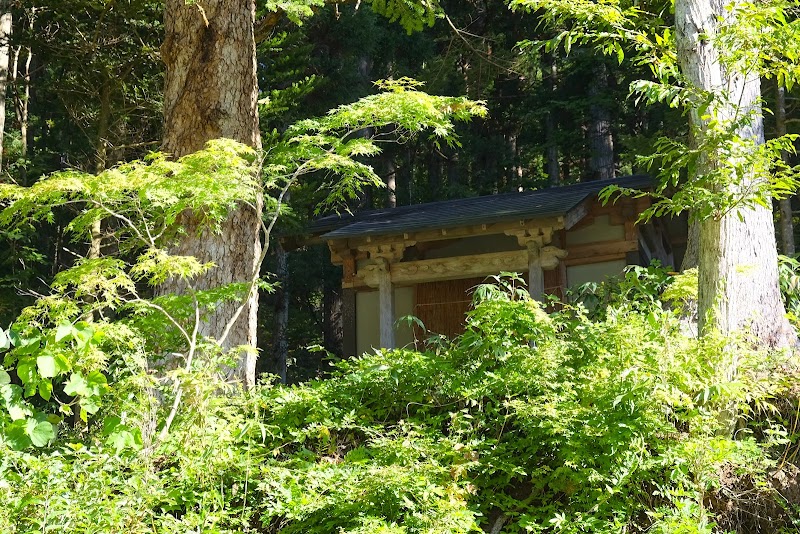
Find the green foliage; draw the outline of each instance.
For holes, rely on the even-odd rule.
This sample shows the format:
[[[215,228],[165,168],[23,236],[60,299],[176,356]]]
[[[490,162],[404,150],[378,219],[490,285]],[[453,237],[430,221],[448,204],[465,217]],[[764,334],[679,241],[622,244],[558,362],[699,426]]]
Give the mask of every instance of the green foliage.
[[[428,1],[410,0],[371,0],[370,5],[375,12],[385,16],[393,22],[399,22],[402,27],[409,33],[422,30],[426,26],[432,26],[437,15],[440,11],[439,1],[435,0]]]
[[[432,26],[437,16],[441,10],[438,1],[412,0],[365,0],[375,12],[388,18],[392,22],[397,22],[409,33],[422,30],[426,26]],[[325,5],[325,0],[269,0],[264,6],[267,10],[284,13],[289,19],[298,24],[302,23],[303,19],[310,17],[314,12],[315,8],[319,8]]]
[[[720,371],[731,362],[731,340],[709,337],[699,340],[681,336],[676,315],[654,300],[609,309],[595,322],[574,307],[549,315],[521,291],[519,278],[500,276],[497,285],[480,287],[463,336],[425,352],[407,350],[385,351],[338,363],[333,378],[291,387],[263,385],[246,397],[220,397],[213,360],[182,373],[188,405],[176,421],[170,438],[145,449],[128,416],[110,416],[76,441],[68,438],[47,453],[3,451],[0,526],[9,533],[44,527],[83,533],[89,524],[98,531],[185,532],[187,528],[227,534],[255,529],[301,532],[468,533],[502,524],[505,532],[615,532],[640,528],[658,532],[710,532],[715,520],[705,501],[718,488],[720,471],[728,467],[756,476],[770,465],[768,442],[760,443],[744,427],[733,440],[720,432],[727,424],[720,416],[734,406],[744,419],[768,412],[780,381],[772,360],[743,346],[735,348],[740,372],[733,380]],[[639,273],[646,281],[632,282],[627,294],[647,295],[658,282],[656,274]],[[78,343],[79,334],[64,324],[53,336],[61,343]],[[121,398],[108,407],[130,411],[147,397]],[[90,384],[70,376],[67,387],[79,396]],[[53,439],[32,429],[33,439]]]
[[[661,138],[655,142],[655,154],[640,158],[640,162],[659,176],[659,183],[652,194],[655,203],[639,217],[644,222],[653,217],[672,216],[688,211],[692,220],[717,219],[740,210],[759,206],[771,209],[771,198],[781,199],[791,196],[799,185],[797,168],[787,165],[782,158],[783,153],[795,154],[794,143],[798,136],[790,134],[761,143],[756,139],[739,137],[731,133],[745,127],[752,118],[747,117],[728,121],[709,119],[703,132],[697,131],[693,138],[691,146],[677,139]],[[621,194],[637,197],[646,193],[612,186],[601,192],[601,198],[607,202]],[[709,154],[713,154],[713,165],[709,165]],[[643,89],[644,95],[650,95],[650,89]]]
[[[298,177],[302,174],[325,170],[336,177],[322,186],[329,193],[322,206],[333,207],[340,206],[361,192],[365,185],[378,185],[383,183],[372,167],[362,162],[361,158],[379,154],[381,150],[378,144],[384,138],[401,143],[426,130],[431,131],[431,141],[438,145],[442,141],[449,146],[458,146],[454,122],[485,116],[486,110],[484,104],[461,97],[432,96],[419,90],[421,83],[404,78],[400,80],[377,82],[381,92],[363,98],[352,104],[339,106],[323,117],[298,121],[283,134],[282,140],[269,154],[264,169],[265,174]],[[358,134],[368,128],[373,128],[376,133],[369,138]]]
[[[800,324],[800,261],[793,257],[778,255],[778,263],[779,285],[784,305],[791,322],[797,328]]]
[[[661,295],[676,288],[675,282],[681,275],[676,276],[664,270],[656,260],[651,265],[644,267],[633,265],[627,267],[622,275],[618,277],[613,277],[603,282],[590,282],[569,290],[567,296],[569,301],[585,307],[590,317],[605,317],[606,311],[610,308],[628,308],[644,311],[651,308],[664,299],[670,301]]]
[[[91,235],[92,226],[96,221],[115,220],[118,230],[116,236],[125,252],[164,244],[176,231],[175,222],[183,211],[190,210],[199,216],[203,225],[217,227],[237,201],[253,202],[259,193],[254,166],[255,154],[251,149],[231,141],[212,141],[206,149],[171,162],[164,154],[153,154],[148,160],[125,164],[95,175],[73,171],[58,173],[27,188],[9,184],[0,184],[0,200],[5,206],[0,215],[0,224],[6,227],[19,228],[40,221],[53,222],[55,208],[73,204],[86,206],[66,227],[74,239],[84,239]]]
[[[170,252],[175,239],[187,232],[180,224],[186,213],[191,211],[198,233],[217,232],[230,211],[240,205],[252,207],[263,199],[271,223],[262,225],[265,241],[280,210],[280,199],[291,184],[303,173],[325,171],[343,177],[331,194],[331,204],[344,199],[365,182],[378,180],[375,172],[359,159],[379,152],[374,140],[351,135],[362,128],[391,126],[409,136],[430,128],[434,137],[455,144],[452,120],[462,120],[485,112],[481,105],[462,98],[432,97],[418,91],[410,80],[384,84],[386,91],[333,111],[321,119],[303,121],[277,137],[270,151],[262,155],[245,146],[229,140],[211,141],[206,149],[174,161],[160,153],[92,175],[75,171],[59,172],[28,187],[0,183],[0,227],[20,233],[42,222],[54,222],[57,210],[74,207],[76,214],[66,228],[76,242],[92,238],[99,223],[105,242],[113,242],[114,255],[83,258],[54,276],[49,295],[42,296],[16,319],[14,326],[0,337],[0,352],[5,352],[0,385],[4,409],[0,414],[0,439],[13,448],[44,447],[54,440],[56,427],[75,408],[84,426],[103,422],[106,440],[117,450],[143,445],[141,432],[119,412],[99,413],[113,374],[118,382],[131,381],[132,392],[160,386],[168,389],[163,393],[175,406],[161,424],[162,440],[168,432],[198,366],[210,373],[232,363],[237,351],[221,355],[222,332],[214,332],[218,339],[197,336],[202,315],[222,301],[240,301],[259,284],[259,264],[249,280],[220,287],[194,290],[192,281],[216,266]],[[143,286],[157,286],[172,278],[188,284],[185,294],[151,297]],[[155,385],[142,374],[155,359],[167,366],[154,374]],[[283,189],[277,200],[263,193],[279,187]]]
[[[80,322],[73,324],[66,321],[53,328],[41,329],[31,324],[27,327],[19,326],[4,332],[0,337],[0,348],[6,352],[0,372],[0,395],[4,409],[0,414],[0,439],[8,446],[20,450],[29,446],[42,447],[50,443],[55,437],[55,426],[62,422],[64,416],[72,415],[75,408],[83,423],[99,411],[103,398],[109,390],[106,374],[108,354],[103,350],[105,329]],[[10,374],[5,369],[11,369],[16,379],[12,382]],[[59,400],[62,394],[67,400]]]
[[[655,144],[653,153],[640,158],[639,163],[658,176],[659,182],[653,194],[656,201],[642,216],[642,220],[689,211],[693,219],[719,218],[755,206],[771,207],[771,198],[786,198],[798,188],[797,170],[784,162],[781,155],[795,152],[796,135],[788,134],[765,142],[749,133],[761,115],[761,107],[743,109],[737,99],[741,96],[722,86],[709,91],[695,86],[680,72],[674,34],[661,12],[649,12],[639,4],[623,2],[545,2],[537,0],[516,0],[510,3],[512,9],[539,10],[545,22],[560,33],[550,40],[524,43],[526,47],[538,46],[548,50],[562,48],[569,53],[573,43],[592,47],[600,53],[649,67],[652,79],[635,80],[630,86],[631,96],[649,105],[661,104],[680,109],[695,118],[687,140],[662,135]],[[754,72],[769,78],[776,77],[783,86],[791,87],[798,72],[796,43],[800,34],[800,25],[786,14],[794,10],[795,2],[779,0],[765,3],[737,2],[727,10],[723,21],[706,37],[729,76],[752,76]],[[611,187],[601,195],[606,201],[619,193],[636,196],[643,193]]]

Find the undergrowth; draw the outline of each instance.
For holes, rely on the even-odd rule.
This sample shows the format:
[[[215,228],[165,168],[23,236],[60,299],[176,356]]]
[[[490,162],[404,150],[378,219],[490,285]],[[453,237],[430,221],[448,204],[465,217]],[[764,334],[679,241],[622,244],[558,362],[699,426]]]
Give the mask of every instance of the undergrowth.
[[[704,533],[720,531],[733,523],[720,506],[730,501],[728,489],[774,497],[781,515],[774,528],[797,526],[799,500],[773,494],[777,478],[787,488],[798,449],[797,373],[789,354],[757,352],[738,339],[686,335],[696,281],[690,274],[673,276],[654,268],[630,270],[619,282],[582,295],[583,302],[548,313],[527,296],[516,275],[494,277],[496,283],[477,287],[464,334],[452,340],[436,337],[427,347],[382,351],[335,363],[331,377],[288,387],[266,380],[247,392],[224,379],[239,353],[223,350],[223,340],[198,335],[203,316],[220,301],[241,301],[260,284],[257,265],[249,281],[218,288],[193,289],[185,294],[153,296],[151,288],[171,277],[190,281],[215,266],[168,253],[180,231],[174,223],[187,208],[204,215],[211,232],[238,202],[263,200],[273,223],[287,189],[302,173],[326,168],[358,181],[377,179],[369,166],[350,158],[377,151],[359,138],[342,146],[338,132],[372,119],[376,105],[401,113],[423,96],[395,88],[396,107],[372,98],[340,109],[323,120],[302,123],[281,150],[262,156],[227,140],[174,162],[158,155],[90,177],[69,171],[41,181],[31,188],[0,187],[0,228],[29,231],[66,208],[78,210],[68,229],[79,243],[99,224],[108,245],[100,257],[81,259],[55,276],[46,295],[40,295],[0,337],[0,533],[160,533],[447,534],[470,533]],[[446,141],[455,101],[435,99],[404,127],[413,133],[420,118]],[[796,264],[782,268],[784,290],[794,291]],[[273,226],[262,225],[265,243]]]
[[[764,482],[790,441],[772,404],[788,384],[785,356],[752,351],[730,339],[684,337],[676,314],[656,301],[607,307],[601,319],[590,319],[580,306],[549,314],[519,292],[508,292],[501,284],[481,287],[462,336],[421,352],[409,349],[384,351],[337,363],[333,377],[290,387],[265,384],[245,395],[224,396],[211,363],[199,363],[185,376],[187,409],[175,420],[169,440],[150,443],[137,426],[148,419],[141,414],[153,409],[151,384],[133,367],[118,369],[102,408],[84,424],[60,425],[59,436],[44,447],[14,450],[7,438],[0,447],[0,531],[12,533],[159,532],[403,533],[530,532],[631,532],[692,533],[715,532],[715,514],[708,504],[724,470]],[[133,329],[126,343],[105,350],[124,352],[136,344]],[[735,356],[738,362],[734,379],[725,378]],[[121,426],[130,430],[128,435],[114,431]]]

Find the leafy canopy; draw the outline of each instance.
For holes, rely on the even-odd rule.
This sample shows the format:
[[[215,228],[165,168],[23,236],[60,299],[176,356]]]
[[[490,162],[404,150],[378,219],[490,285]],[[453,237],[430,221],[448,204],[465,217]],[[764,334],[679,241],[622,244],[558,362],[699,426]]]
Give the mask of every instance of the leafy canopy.
[[[760,115],[762,109],[743,109],[738,102],[739,95],[732,95],[725,86],[708,89],[696,87],[681,72],[669,4],[612,0],[602,2],[576,1],[511,0],[510,7],[517,10],[536,11],[556,35],[548,40],[522,43],[523,48],[564,49],[568,54],[573,45],[593,48],[600,53],[616,57],[620,64],[626,61],[649,68],[652,78],[633,81],[630,86],[631,97],[651,105],[667,105],[698,117],[687,139],[662,137],[656,141],[654,154],[639,159],[661,179],[653,195],[656,200],[642,218],[679,213],[688,210],[694,219],[721,218],[742,208],[757,206],[771,207],[771,198],[785,198],[800,186],[797,169],[786,165],[781,158],[782,153],[794,153],[797,135],[788,134],[762,144],[757,136],[743,135]],[[776,78],[781,85],[790,87],[797,82],[800,34],[800,22],[790,15],[797,6],[796,0],[771,0],[767,2],[736,2],[729,5],[714,31],[704,37],[719,53],[718,60],[730,75]],[[633,195],[637,192],[612,188],[603,193],[606,199],[621,193]]]

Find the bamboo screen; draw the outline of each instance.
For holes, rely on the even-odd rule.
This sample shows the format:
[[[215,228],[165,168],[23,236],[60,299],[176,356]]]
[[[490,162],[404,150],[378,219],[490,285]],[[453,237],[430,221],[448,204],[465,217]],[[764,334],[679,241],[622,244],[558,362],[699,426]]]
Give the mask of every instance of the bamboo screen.
[[[564,298],[564,289],[566,284],[565,275],[566,274],[563,268],[555,268],[557,269],[543,271],[544,277],[544,294],[551,294],[557,296],[562,302]]]
[[[414,315],[420,319],[428,330],[451,338],[463,332],[465,315],[469,308],[472,298],[472,289],[477,285],[483,283],[484,277],[417,284],[416,289]]]
[[[422,321],[428,331],[451,338],[463,333],[465,315],[469,309],[472,299],[472,291],[474,287],[486,281],[485,277],[417,284],[415,294],[414,315]],[[545,293],[555,295],[563,300],[565,283],[563,269],[544,271],[544,281]],[[421,331],[415,328],[415,339],[422,339],[426,337]],[[522,274],[527,280],[527,273]]]

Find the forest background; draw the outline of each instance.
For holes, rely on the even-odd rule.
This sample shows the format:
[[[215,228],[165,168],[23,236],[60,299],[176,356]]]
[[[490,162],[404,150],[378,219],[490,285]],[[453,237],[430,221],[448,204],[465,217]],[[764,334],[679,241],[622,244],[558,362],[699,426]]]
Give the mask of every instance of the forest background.
[[[373,12],[369,6],[341,5],[324,7],[300,27],[284,16],[274,27],[258,30],[259,97],[270,102],[260,107],[262,134],[284,129],[298,119],[324,114],[327,110],[374,92],[375,80],[408,77],[422,81],[430,94],[463,95],[488,102],[488,118],[458,127],[461,147],[435,147],[423,137],[387,147],[373,165],[387,186],[367,188],[362,197],[348,206],[352,211],[519,190],[641,172],[636,157],[649,154],[658,135],[681,136],[688,130],[678,111],[665,106],[647,107],[627,98],[629,82],[648,76],[646,67],[619,66],[615,58],[602,57],[590,48],[540,54],[520,49],[519,42],[552,37],[552,30],[537,30],[537,15],[510,11],[502,2],[444,5],[449,20],[440,20],[426,31],[411,33]],[[163,67],[158,56],[162,37],[160,4],[131,2],[112,4],[79,2],[73,6],[61,2],[19,10],[11,38],[11,63],[4,163],[5,176],[24,186],[53,171],[71,168],[93,171],[138,158],[161,144]],[[318,344],[335,354],[341,354],[339,269],[331,265],[322,247],[297,250],[288,255],[288,272],[282,266],[285,260],[271,253],[264,270],[279,276],[283,288],[262,302],[260,324],[261,371],[276,371],[276,347],[289,347],[290,373],[299,378],[313,375],[320,359],[303,348]],[[55,272],[75,259],[63,249],[63,228],[56,225],[38,236],[38,243],[16,241],[3,257],[6,268],[3,319],[10,322],[21,304],[14,287],[21,282],[32,290],[45,272]],[[281,235],[302,233],[303,225],[317,214],[319,180],[311,179],[291,194],[292,213],[278,222]],[[289,307],[288,343],[276,340],[275,315],[287,299]],[[17,254],[23,249],[30,252],[23,269]]]
[[[797,528],[797,453],[796,376],[786,354],[764,351],[743,340],[708,335],[700,340],[683,335],[681,321],[698,282],[655,269],[636,269],[593,296],[603,305],[546,315],[522,293],[513,274],[478,289],[464,336],[420,353],[406,350],[341,361],[339,276],[323,248],[304,247],[297,237],[329,195],[323,173],[310,173],[288,190],[262,272],[266,282],[258,322],[261,373],[288,370],[288,382],[319,379],[284,389],[269,379],[246,395],[219,395],[229,386],[216,381],[220,356],[209,345],[197,345],[203,358],[158,382],[148,370],[160,325],[135,307],[89,317],[56,307],[46,294],[75,286],[72,304],[98,310],[115,307],[127,280],[116,262],[106,263],[98,279],[80,269],[83,256],[101,261],[91,224],[52,190],[54,211],[43,194],[22,205],[45,224],[3,226],[2,324],[18,323],[1,338],[6,354],[0,388],[5,409],[1,493],[9,504],[0,523],[9,532],[67,531],[350,532],[609,532],[649,530],[662,532],[761,531]],[[489,115],[445,130],[447,144],[424,133],[386,146],[371,162],[384,183],[370,182],[341,209],[359,210],[542,187],[644,171],[642,161],[664,147],[660,140],[691,138],[687,118],[669,95],[629,98],[629,83],[657,75],[645,61],[626,61],[626,49],[613,46],[600,55],[589,33],[527,1],[517,10],[491,2],[443,2],[439,16],[393,16],[406,2],[340,3],[269,2],[255,17],[260,137],[280,144],[282,134],[332,131],[379,90],[377,79],[419,79],[430,94],[459,95],[485,102]],[[144,157],[161,146],[164,108],[162,3],[67,1],[10,3],[0,25],[9,42],[0,53],[8,61],[2,159],[4,181],[49,192],[40,179],[58,170],[66,181],[87,171],[86,192],[103,189],[104,176],[142,180],[141,169],[186,177],[205,165],[238,173],[251,152],[224,144],[177,165],[151,155],[150,167],[115,165]],[[768,139],[796,128],[792,76],[763,79],[762,94],[775,114],[766,116]],[[791,311],[797,264],[783,260],[784,301]],[[150,281],[161,279],[154,256],[133,263]],[[105,246],[124,258],[126,244],[113,227]],[[415,85],[405,82],[382,90],[416,98]],[[780,250],[793,254],[794,232],[785,225]],[[670,19],[670,5],[646,6],[659,19]],[[327,121],[302,122],[354,101]],[[348,155],[371,149],[354,142]],[[216,176],[223,194],[227,174]]]

